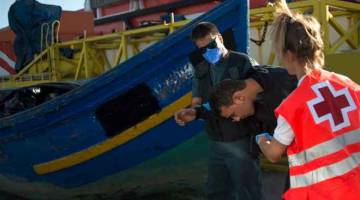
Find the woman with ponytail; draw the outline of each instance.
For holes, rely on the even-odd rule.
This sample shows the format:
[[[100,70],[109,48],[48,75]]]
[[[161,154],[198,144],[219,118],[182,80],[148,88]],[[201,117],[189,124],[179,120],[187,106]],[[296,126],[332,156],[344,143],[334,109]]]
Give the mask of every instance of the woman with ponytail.
[[[290,178],[290,189],[283,195],[283,199],[298,200],[339,200],[343,199],[350,200],[360,200],[360,86],[345,76],[324,70],[324,47],[321,35],[321,27],[318,21],[313,17],[291,12],[287,6],[285,0],[277,1],[278,14],[273,25],[272,37],[274,47],[278,57],[289,73],[296,76],[298,80],[298,86],[282,103],[276,110],[277,120],[277,125],[272,139],[267,133],[258,135],[257,142],[265,156],[272,162],[280,160],[282,154],[287,150]]]

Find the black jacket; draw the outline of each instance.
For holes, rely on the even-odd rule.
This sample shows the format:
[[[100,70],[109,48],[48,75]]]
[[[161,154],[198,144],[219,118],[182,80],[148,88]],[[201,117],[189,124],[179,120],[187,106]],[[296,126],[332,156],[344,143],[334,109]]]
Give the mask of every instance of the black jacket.
[[[274,113],[275,110],[286,97],[296,88],[297,84],[297,80],[295,76],[290,76],[285,69],[279,67],[269,66],[255,66],[253,73],[249,76],[261,85],[263,92],[257,95],[257,98],[255,102],[255,114],[248,119],[249,123],[256,127],[254,129],[254,134],[258,134],[262,132],[267,132],[272,134],[277,124],[277,120]]]
[[[283,99],[285,99],[291,91],[295,89],[297,82],[296,77],[289,75],[285,69],[271,66],[254,66],[249,72],[246,78],[252,78],[260,84],[264,90],[262,93],[258,94],[255,104],[255,115],[249,117],[239,122],[234,122],[230,119],[226,119],[218,116],[202,107],[196,108],[197,114],[197,118],[205,119],[206,123],[206,130],[211,139],[225,142],[237,140],[251,135],[255,135],[264,132],[274,133],[273,132],[276,125],[276,118],[274,114],[275,108],[280,105]]]
[[[218,141],[224,141],[226,142],[235,141],[247,136],[249,132],[246,128],[247,124],[242,122],[238,123],[234,123],[231,119],[227,119],[216,116],[213,112],[208,112],[203,108],[199,107],[201,108],[197,108],[198,117],[205,119],[205,129],[210,139]],[[225,70],[221,77],[221,80],[230,79],[236,80],[240,79],[244,79],[249,76],[252,72],[252,68],[257,62],[245,54],[232,51],[230,51],[227,57],[223,58],[222,62],[224,63]],[[194,71],[194,75],[199,81],[198,89],[199,89],[200,96],[203,100],[203,102],[207,102],[212,91],[215,86],[211,79],[210,66],[207,62],[203,62],[195,66]],[[201,116],[203,112],[204,116]]]

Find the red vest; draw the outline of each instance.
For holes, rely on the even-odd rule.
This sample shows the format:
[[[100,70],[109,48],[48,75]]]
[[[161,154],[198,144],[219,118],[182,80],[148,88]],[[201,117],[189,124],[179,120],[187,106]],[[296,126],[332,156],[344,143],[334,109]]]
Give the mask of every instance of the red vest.
[[[289,145],[287,150],[290,169],[290,188],[283,196],[286,200],[290,199],[309,200],[360,200],[360,86],[343,76],[323,70],[315,70],[311,74],[306,76],[300,85],[276,110],[276,114],[284,117],[291,127],[295,135],[294,141]]]

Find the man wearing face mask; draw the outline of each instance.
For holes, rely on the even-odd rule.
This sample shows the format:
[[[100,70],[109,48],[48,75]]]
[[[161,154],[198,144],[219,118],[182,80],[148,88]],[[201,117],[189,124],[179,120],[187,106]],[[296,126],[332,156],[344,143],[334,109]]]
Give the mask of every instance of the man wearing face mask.
[[[234,199],[249,200],[257,200],[262,199],[260,169],[257,156],[253,156],[250,151],[251,147],[250,131],[243,122],[236,123],[229,119],[219,117],[210,110],[207,105],[212,89],[221,81],[225,79],[234,79],[232,80],[244,79],[248,76],[253,66],[257,65],[256,61],[245,54],[232,51],[226,49],[223,43],[223,39],[217,28],[214,24],[207,22],[201,22],[192,30],[192,39],[205,60],[194,67],[193,86],[192,93],[193,97],[191,102],[192,108],[182,109],[175,113],[175,119],[178,124],[183,126],[193,120],[201,118],[205,120],[205,130],[210,140],[209,148],[208,175],[205,194],[209,200],[230,200]]]

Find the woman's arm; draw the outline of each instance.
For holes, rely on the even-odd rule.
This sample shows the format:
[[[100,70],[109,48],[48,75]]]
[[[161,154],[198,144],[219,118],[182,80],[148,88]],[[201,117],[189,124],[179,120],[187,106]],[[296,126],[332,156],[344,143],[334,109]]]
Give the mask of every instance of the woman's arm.
[[[280,115],[279,116],[277,120],[277,126],[274,131],[274,136],[271,140],[271,141],[265,137],[260,135],[261,136],[258,141],[259,146],[265,156],[269,161],[274,162],[278,162],[288,146],[292,143],[295,138],[294,132],[293,131],[291,127],[284,118]]]
[[[261,150],[265,156],[268,160],[274,163],[279,161],[284,153],[287,147],[287,146],[282,144],[279,142],[274,138],[270,141],[265,138],[267,137],[262,137],[259,139],[259,143],[258,143]]]

